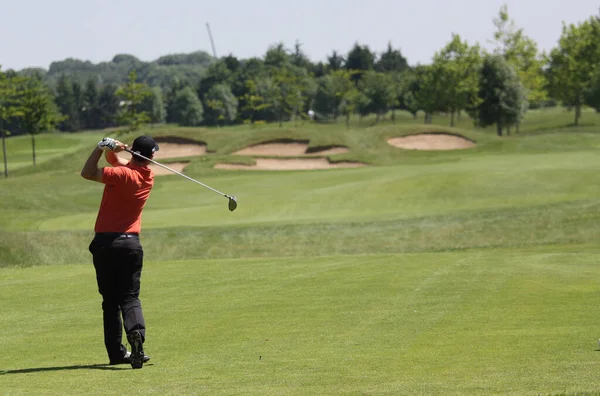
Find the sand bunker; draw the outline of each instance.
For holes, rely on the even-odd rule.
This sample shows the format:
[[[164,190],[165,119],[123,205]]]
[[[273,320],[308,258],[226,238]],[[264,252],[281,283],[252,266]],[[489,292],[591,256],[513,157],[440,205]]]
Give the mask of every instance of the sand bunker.
[[[159,145],[160,150],[155,153],[154,159],[156,160],[205,155],[207,151],[206,147],[206,143],[184,138],[176,137],[155,137],[155,140]],[[130,161],[131,156],[128,152],[120,152],[118,155]]]
[[[424,134],[419,134],[393,138],[388,140],[389,144],[400,148],[412,150],[455,150],[472,148],[476,146],[475,142],[460,136],[448,134],[436,133],[422,133]]]
[[[298,159],[277,159],[257,158],[255,165],[229,164],[216,164],[215,169],[242,170],[309,170],[324,169],[347,168],[355,168],[365,166],[365,164],[356,162],[345,162],[345,161],[333,163],[324,158]]]
[[[235,155],[260,156],[309,156],[320,155],[324,156],[344,153],[348,151],[348,148],[341,146],[329,146],[308,148],[309,141],[299,141],[284,139],[266,142],[248,147],[233,153]]]
[[[153,164],[148,165],[153,171],[155,176],[168,175],[172,175],[175,174],[163,168]],[[176,162],[178,163],[173,163],[165,164],[163,165],[167,166],[172,169],[179,172],[183,172],[183,171],[188,164],[187,162]]]

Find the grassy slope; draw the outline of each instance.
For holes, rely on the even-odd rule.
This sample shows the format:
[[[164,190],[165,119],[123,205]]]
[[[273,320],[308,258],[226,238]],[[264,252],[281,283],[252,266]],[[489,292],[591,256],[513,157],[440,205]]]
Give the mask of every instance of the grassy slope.
[[[434,128],[406,118],[402,124],[342,130],[334,126],[268,127],[251,130],[241,127],[213,130],[168,128],[151,130],[155,135],[173,134],[207,141],[214,154],[193,161],[186,173],[241,199],[239,209],[229,214],[225,199],[173,175],[158,180],[144,217],[147,258],[142,295],[150,328],[148,348],[154,363],[140,372],[104,366],[98,298],[86,250],[102,186],[80,180],[77,173],[98,135],[78,135],[86,145],[63,158],[47,158],[43,172],[21,167],[11,179],[0,181],[0,262],[6,265],[80,263],[73,265],[0,269],[0,340],[5,358],[0,366],[2,389],[9,394],[103,393],[108,380],[125,393],[142,394],[600,394],[597,384],[597,322],[594,316],[599,278],[597,241],[600,236],[598,203],[598,116],[586,112],[582,128],[568,127],[572,115],[555,112],[531,112],[520,136],[498,139],[489,131],[475,130],[463,119],[459,131],[479,142],[475,150],[442,153],[408,152],[389,147],[384,138]],[[352,151],[336,158],[358,159],[373,165],[363,169],[304,172],[233,172],[212,170],[212,163],[233,158],[227,154],[246,145],[280,137],[310,138],[311,145],[346,144]]]

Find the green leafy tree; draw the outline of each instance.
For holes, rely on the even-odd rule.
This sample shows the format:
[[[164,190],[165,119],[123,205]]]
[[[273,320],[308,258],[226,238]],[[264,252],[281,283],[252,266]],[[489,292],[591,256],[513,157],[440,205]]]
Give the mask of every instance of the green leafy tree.
[[[63,121],[59,123],[58,128],[63,131],[72,132],[76,130],[76,125],[77,113],[74,95],[73,94],[73,88],[70,79],[63,73],[58,80],[56,87],[55,102],[59,110],[64,117]]]
[[[14,118],[22,115],[21,98],[18,87],[22,82],[23,78],[5,73],[0,69],[0,131],[2,138],[2,142],[4,169],[4,173],[5,177],[8,177],[8,160],[6,146],[6,137],[11,133],[4,128],[4,125]]]
[[[114,127],[119,124],[118,116],[120,99],[117,95],[117,86],[108,83],[107,85],[103,86],[99,93],[97,107],[98,128],[100,129]]]
[[[381,73],[373,71],[368,71],[363,76],[358,86],[359,90],[364,97],[362,102],[361,111],[362,115],[371,114],[376,114],[376,123],[379,122],[380,117],[390,109],[396,105],[397,95],[397,91],[394,80],[390,74],[386,73]]]
[[[141,109],[149,115],[149,122],[156,124],[164,123],[166,119],[166,106],[163,100],[163,94],[161,88],[155,87],[150,89],[150,94],[145,97],[141,105]]]
[[[83,110],[85,106],[84,101],[84,90],[81,84],[78,80],[73,80],[71,84],[72,88],[72,91],[74,107],[72,116],[70,116],[70,122],[72,126],[72,131],[78,131],[82,130],[84,124],[83,115]]]
[[[425,123],[432,123],[433,116],[436,112],[443,111],[447,109],[444,102],[443,90],[447,88],[442,74],[438,73],[434,65],[426,65],[415,68],[416,77],[418,82],[418,89],[413,91],[415,103],[415,107],[424,111],[425,113],[424,119]]]
[[[312,63],[308,57],[302,49],[302,44],[297,40],[294,46],[294,50],[290,56],[290,61],[294,66],[305,69],[310,70],[312,66]]]
[[[203,107],[196,93],[192,88],[188,86],[178,91],[175,97],[174,103],[171,109],[173,112],[173,121],[182,126],[197,126],[201,124],[203,120]]]
[[[279,68],[291,64],[291,57],[282,42],[277,44],[269,47],[264,57],[264,62],[265,66],[273,68]]]
[[[223,84],[219,84],[213,86],[206,96],[204,102],[205,106],[204,113],[204,120],[213,125],[217,125],[227,123],[233,123],[237,117],[238,99],[233,94],[229,86]]]
[[[241,116],[244,121],[252,124],[256,121],[261,119],[261,116],[274,107],[275,87],[270,78],[255,78],[246,80],[246,93],[244,93],[240,99],[240,105]]]
[[[201,80],[198,87],[197,93],[200,99],[204,101],[207,94],[213,86],[221,84],[229,84],[234,74],[228,67],[227,62],[220,60],[211,65],[206,72],[204,76]]]
[[[347,97],[350,91],[355,88],[351,78],[350,72],[338,69],[320,78],[317,82],[317,90],[313,106],[315,111],[317,112],[317,116],[329,118],[336,120],[342,114],[344,114],[345,107],[342,105],[347,103]]]
[[[124,110],[121,115],[121,119],[124,124],[128,126],[130,130],[136,130],[142,125],[150,121],[150,117],[146,111],[140,111],[141,105],[146,98],[151,94],[149,87],[145,84],[137,82],[137,74],[135,71],[131,71],[129,75],[129,79],[127,83],[117,90],[117,95],[121,100],[120,106],[124,108]]]
[[[101,123],[99,118],[98,105],[99,95],[95,79],[91,78],[87,80],[83,94],[83,100],[82,113],[83,125],[85,129],[97,129],[101,127]]]
[[[304,103],[303,93],[308,90],[308,86],[309,78],[306,70],[289,65],[284,67],[276,68],[272,68],[273,82],[276,88],[268,93],[274,94],[271,98],[272,107],[275,111],[278,122],[282,126],[283,121],[297,116],[302,111]]]
[[[543,71],[545,63],[544,55],[538,52],[537,43],[532,39],[524,34],[524,30],[516,28],[514,21],[510,19],[507,6],[503,5],[500,10],[498,17],[494,19],[495,30],[494,37],[496,44],[495,53],[504,57],[507,62],[514,67],[523,85],[527,91],[528,101],[531,105],[539,106],[542,101],[546,100],[547,94],[545,87],[547,83]]]
[[[585,90],[584,95],[584,100],[586,104],[595,109],[595,111],[600,113],[600,68],[593,73],[589,87]]]
[[[450,125],[455,126],[455,115],[468,108],[477,105],[479,79],[478,74],[482,61],[479,46],[469,46],[466,41],[462,41],[459,35],[453,34],[452,39],[443,49],[434,55],[432,67],[432,72],[436,75],[434,80],[438,91],[438,98],[439,110],[443,110],[451,115]]]
[[[349,129],[350,127],[350,119],[351,115],[355,113],[359,107],[360,101],[362,97],[358,89],[354,85],[350,90],[345,93],[339,107],[342,114],[345,115],[346,121],[346,128]]]
[[[375,64],[375,70],[381,72],[403,72],[409,68],[408,63],[406,59],[399,50],[394,49],[389,41],[388,46],[386,51],[382,53],[380,57]]]
[[[22,128],[28,132],[31,136],[33,165],[36,166],[36,147],[35,136],[40,133],[51,130],[62,119],[48,89],[39,76],[34,76],[23,81],[20,88],[22,97],[22,110],[19,118],[19,122]]]
[[[374,69],[375,61],[376,56],[367,45],[362,46],[357,43],[354,46],[349,52],[344,65],[345,69],[353,72],[353,79],[356,83],[360,80],[365,72]]]
[[[331,71],[336,71],[341,69],[344,68],[345,64],[345,60],[344,58],[341,54],[334,50],[331,55],[327,56],[328,68]]]
[[[599,49],[600,37],[600,22],[597,18],[593,17],[577,25],[567,25],[563,23],[563,30],[557,47],[550,52],[548,69],[547,73],[550,94],[555,98],[560,100],[570,108],[575,108],[575,125],[579,125],[581,114],[581,109],[584,104],[584,96],[592,84],[592,79],[600,64],[600,53]]]
[[[479,92],[480,102],[477,111],[478,122],[480,126],[485,127],[491,125],[496,124],[498,136],[502,136],[504,128],[514,125],[521,120],[525,113],[527,106],[527,93],[514,69],[503,57],[496,55],[489,55],[485,57],[480,74],[480,88]]]
[[[416,119],[418,112],[421,108],[418,99],[418,95],[421,85],[421,72],[422,66],[417,66],[416,68],[400,73],[396,73],[394,77],[396,81],[397,93],[398,97],[397,99],[399,108],[408,111]]]

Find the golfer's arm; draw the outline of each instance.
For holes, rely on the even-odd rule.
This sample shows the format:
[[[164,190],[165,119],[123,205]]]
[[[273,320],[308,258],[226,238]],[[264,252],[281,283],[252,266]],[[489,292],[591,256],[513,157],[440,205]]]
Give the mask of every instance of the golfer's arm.
[[[81,176],[85,179],[100,182],[102,182],[102,169],[98,168],[98,163],[101,157],[103,151],[99,148],[95,148],[93,152],[91,153],[84,166],[81,172]]]
[[[109,164],[110,164],[115,167],[118,166],[126,166],[129,162],[123,158],[119,157],[114,151],[106,151],[105,158]]]

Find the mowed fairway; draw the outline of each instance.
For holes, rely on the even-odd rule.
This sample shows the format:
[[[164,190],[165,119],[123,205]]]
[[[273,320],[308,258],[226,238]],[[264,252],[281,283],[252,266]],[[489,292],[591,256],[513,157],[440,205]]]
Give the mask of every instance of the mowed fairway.
[[[153,359],[139,371],[126,366],[108,366],[102,339],[101,307],[88,247],[103,186],[82,180],[77,174],[98,136],[88,135],[89,147],[58,159],[49,158],[45,169],[35,172],[26,168],[0,183],[0,384],[0,395],[50,394],[275,395],[599,395],[600,350],[600,248],[600,136],[593,125],[575,129],[558,125],[548,134],[534,128],[548,125],[534,112],[522,136],[497,139],[488,132],[470,130],[463,132],[479,142],[476,149],[458,152],[418,153],[389,148],[382,141],[399,129],[404,134],[417,126],[385,126],[338,132],[335,126],[287,131],[350,146],[343,158],[365,160],[370,166],[359,169],[277,172],[216,171],[212,165],[249,142],[223,143],[228,139],[247,139],[241,130],[201,131],[174,129],[168,132],[209,141],[216,153],[191,162],[185,173],[238,198],[239,209],[229,213],[226,199],[177,176],[160,176],[145,210],[142,241],[146,254],[141,297],[148,325],[146,351]],[[86,134],[76,134],[78,142],[86,142]],[[255,133],[275,134],[275,129]]]
[[[99,303],[92,286],[94,279],[89,265],[2,270],[2,347],[4,359],[2,375],[2,394],[111,394],[117,388],[120,394],[538,394],[595,390],[600,354],[597,350],[598,254],[548,253],[533,251],[470,251],[449,253],[303,258],[148,262],[144,273],[143,300],[149,326],[147,352],[153,357],[143,370],[132,372],[128,366],[106,366],[101,341]]]

